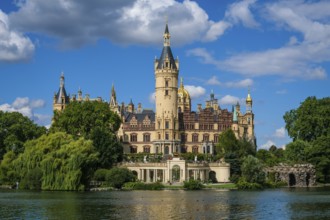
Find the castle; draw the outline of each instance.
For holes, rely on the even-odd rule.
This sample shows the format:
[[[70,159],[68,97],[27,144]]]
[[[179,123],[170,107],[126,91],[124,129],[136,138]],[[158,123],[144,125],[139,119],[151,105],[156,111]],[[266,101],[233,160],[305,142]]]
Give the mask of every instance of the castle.
[[[182,78],[178,87],[179,71],[179,59],[174,59],[170,45],[170,33],[167,23],[163,34],[164,42],[163,49],[159,59],[155,59],[154,63],[155,79],[155,111],[143,109],[140,102],[136,108],[132,101],[127,105],[118,103],[114,86],[112,86],[109,108],[120,116],[122,120],[122,124],[118,132],[118,136],[122,142],[124,149],[124,153],[144,153],[170,155],[176,155],[187,152],[209,154],[215,154],[215,145],[218,141],[219,135],[222,131],[231,128],[234,132],[237,138],[244,138],[255,145],[256,141],[254,133],[254,115],[252,111],[252,99],[249,92],[246,99],[246,113],[241,112],[240,104],[238,102],[233,108],[231,112],[226,109],[221,109],[217,100],[212,92],[209,100],[206,101],[204,109],[199,103],[196,111],[192,111],[191,106],[191,99],[189,93],[184,87]],[[188,176],[193,177],[202,176],[207,179],[211,171],[216,173],[217,178],[224,182],[228,181],[229,175],[229,165],[224,163],[216,166],[220,169],[207,167],[201,167],[194,169],[190,169],[194,173],[189,173],[188,165],[178,158],[174,166],[178,166],[182,171],[180,180],[185,180]],[[130,169],[135,171],[140,179],[146,182],[157,179],[161,176],[163,182],[168,181],[173,181],[173,168],[170,164],[174,161],[167,161],[167,166],[168,171],[164,170],[165,165],[161,165],[162,169],[148,168],[144,169],[142,164],[134,166],[128,165]],[[62,111],[66,105],[73,101],[88,101],[93,100],[102,101],[102,98],[92,99],[87,94],[84,98],[80,89],[78,92],[78,97],[75,95],[69,97],[66,92],[64,84],[64,75],[62,74],[60,80],[60,88],[54,95],[53,110]],[[225,177],[221,174],[220,168],[225,171]],[[159,174],[157,170],[162,170]]]

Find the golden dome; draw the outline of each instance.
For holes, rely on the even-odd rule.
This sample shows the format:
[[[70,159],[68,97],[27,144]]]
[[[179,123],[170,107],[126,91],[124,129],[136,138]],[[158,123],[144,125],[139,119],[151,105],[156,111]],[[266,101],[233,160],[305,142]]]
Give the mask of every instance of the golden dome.
[[[247,98],[246,99],[246,103],[251,103],[252,105],[252,99],[250,95],[250,89],[249,89]]]
[[[183,81],[181,77],[180,87],[178,89],[178,97],[181,98],[186,98],[190,99],[190,96],[188,92],[184,87],[183,85]]]

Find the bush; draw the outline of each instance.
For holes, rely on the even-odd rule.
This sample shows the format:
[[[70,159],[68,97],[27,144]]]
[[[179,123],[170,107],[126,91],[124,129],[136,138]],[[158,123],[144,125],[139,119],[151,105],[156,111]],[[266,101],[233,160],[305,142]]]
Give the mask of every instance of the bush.
[[[255,183],[247,182],[245,178],[241,177],[243,178],[240,178],[236,185],[237,185],[237,188],[241,190],[252,190],[263,189],[263,186],[261,184],[257,183]]]
[[[187,181],[184,181],[184,188],[188,190],[199,190],[203,188],[204,188],[204,186],[200,181],[196,180],[191,180]]]
[[[141,182],[128,182],[124,184],[123,188],[129,190],[160,190],[164,188],[164,185],[159,182],[153,183],[148,183],[148,184]]]
[[[100,181],[105,181],[106,179],[106,177],[107,173],[111,170],[105,169],[99,169],[95,171],[93,176],[93,180]]]
[[[24,178],[22,180],[19,186],[19,188],[24,189],[40,190],[41,189],[42,181],[42,170],[39,168],[37,167],[33,169],[28,171]]]
[[[115,167],[117,168],[113,168],[107,173],[106,178],[106,182],[111,186],[118,189],[121,189],[125,182],[134,182],[136,178],[134,174],[129,170],[126,168],[121,168]]]

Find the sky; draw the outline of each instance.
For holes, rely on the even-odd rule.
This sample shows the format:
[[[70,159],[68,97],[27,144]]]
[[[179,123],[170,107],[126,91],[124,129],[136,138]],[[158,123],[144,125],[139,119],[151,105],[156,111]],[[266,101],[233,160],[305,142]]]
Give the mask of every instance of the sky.
[[[84,95],[89,94],[91,98],[101,97],[109,102],[112,83],[115,87],[118,101],[128,103],[131,98],[135,105],[141,102],[143,108],[154,109],[153,91],[155,86],[154,71],[154,59],[159,58],[163,45],[163,35],[166,22],[170,28],[172,54],[180,59],[180,75],[192,98],[192,109],[196,109],[198,104],[205,106],[205,102],[213,91],[222,109],[232,109],[232,105],[241,102],[241,110],[245,111],[245,100],[250,87],[255,117],[255,131],[258,149],[267,149],[272,145],[283,147],[291,141],[286,131],[283,116],[287,111],[297,108],[308,96],[315,96],[321,98],[329,96],[330,48],[330,1],[310,1],[296,0],[284,1],[254,0],[232,1],[227,0],[215,1],[199,0],[193,1],[152,0],[0,0],[0,111],[19,111],[40,125],[49,126],[51,122],[53,97],[59,86],[61,72],[65,74],[65,86],[68,93],[75,95],[80,88]]]

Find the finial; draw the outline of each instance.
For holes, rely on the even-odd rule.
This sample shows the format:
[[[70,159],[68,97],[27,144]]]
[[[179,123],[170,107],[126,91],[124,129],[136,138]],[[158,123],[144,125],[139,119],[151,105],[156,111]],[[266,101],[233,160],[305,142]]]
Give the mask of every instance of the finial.
[[[183,88],[183,77],[181,77],[180,80],[180,87]]]

